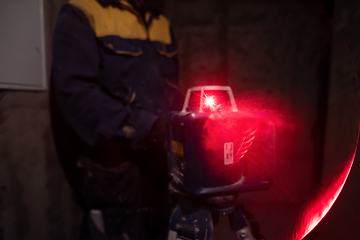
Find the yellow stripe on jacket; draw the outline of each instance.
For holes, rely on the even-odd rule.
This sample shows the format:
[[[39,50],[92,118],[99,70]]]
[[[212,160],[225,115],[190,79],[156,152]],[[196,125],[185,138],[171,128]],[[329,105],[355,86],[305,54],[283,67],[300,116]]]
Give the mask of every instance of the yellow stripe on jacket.
[[[97,37],[102,37],[111,35],[118,36],[125,39],[134,39],[147,40],[147,33],[146,28],[135,13],[125,9],[121,9],[115,6],[110,5],[103,7],[97,0],[70,0],[69,3],[83,11],[87,18]],[[166,16],[160,15],[158,19],[154,18],[149,29],[149,37],[150,41],[158,41],[167,44],[171,44],[170,23]]]

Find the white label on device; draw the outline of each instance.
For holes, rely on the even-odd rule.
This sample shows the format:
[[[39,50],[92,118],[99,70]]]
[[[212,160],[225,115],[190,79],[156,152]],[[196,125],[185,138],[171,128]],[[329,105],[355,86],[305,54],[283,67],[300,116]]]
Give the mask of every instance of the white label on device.
[[[224,143],[224,164],[227,165],[233,164],[234,160],[233,155],[233,142],[227,142],[229,143]]]

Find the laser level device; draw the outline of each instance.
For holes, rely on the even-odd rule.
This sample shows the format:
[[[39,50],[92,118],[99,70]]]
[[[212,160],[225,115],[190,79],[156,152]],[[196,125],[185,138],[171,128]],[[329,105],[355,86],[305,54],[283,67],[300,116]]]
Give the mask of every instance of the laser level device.
[[[275,127],[271,119],[259,111],[244,111],[238,109],[231,89],[227,86],[201,86],[188,89],[182,111],[173,113],[169,118],[168,155],[169,172],[172,178],[170,189],[179,196],[179,203],[174,210],[169,227],[169,240],[184,239],[211,239],[212,227],[212,213],[232,215],[233,229],[241,240],[241,236],[240,231],[248,227],[245,222],[243,215],[240,209],[236,207],[236,197],[238,193],[246,191],[265,189],[269,188],[272,183],[271,177],[274,169],[275,159]],[[252,233],[248,231],[244,236]]]

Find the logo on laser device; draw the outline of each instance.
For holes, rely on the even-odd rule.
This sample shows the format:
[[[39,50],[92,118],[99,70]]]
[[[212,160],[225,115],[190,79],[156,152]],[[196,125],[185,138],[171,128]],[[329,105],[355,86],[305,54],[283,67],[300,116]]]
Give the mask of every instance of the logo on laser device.
[[[227,142],[229,143],[224,143],[224,164],[227,165],[233,164],[234,160],[233,147],[233,142]]]

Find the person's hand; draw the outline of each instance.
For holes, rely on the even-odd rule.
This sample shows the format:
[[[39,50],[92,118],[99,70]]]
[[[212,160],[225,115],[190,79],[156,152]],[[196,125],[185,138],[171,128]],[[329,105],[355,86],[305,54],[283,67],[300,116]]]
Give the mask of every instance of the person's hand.
[[[158,118],[154,124],[150,132],[149,137],[149,148],[154,149],[160,151],[165,151],[166,153],[167,147],[167,122],[162,118]]]

